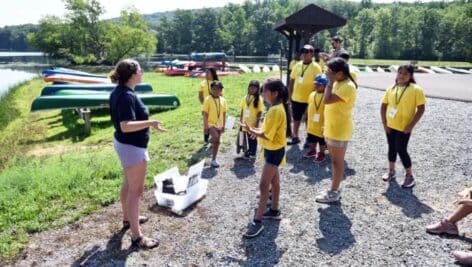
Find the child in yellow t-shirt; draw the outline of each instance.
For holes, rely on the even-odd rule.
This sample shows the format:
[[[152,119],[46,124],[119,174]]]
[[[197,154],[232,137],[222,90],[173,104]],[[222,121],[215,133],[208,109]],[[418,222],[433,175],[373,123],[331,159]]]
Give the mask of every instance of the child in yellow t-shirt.
[[[201,105],[203,105],[204,102],[206,98],[210,95],[211,95],[211,83],[214,81],[219,81],[218,76],[215,68],[210,68],[206,69],[206,75],[205,80],[201,81],[198,88],[198,98]],[[208,145],[209,136],[209,132],[204,132],[204,146]],[[220,94],[223,95],[223,92]]]
[[[424,113],[426,100],[424,94],[423,89],[417,85],[413,76],[414,70],[413,65],[408,64],[399,66],[396,77],[396,81],[394,85],[387,89],[382,99],[381,110],[381,118],[387,136],[388,146],[389,171],[382,177],[385,182],[395,179],[395,165],[397,154],[399,155],[406,172],[404,181],[401,187],[410,188],[416,184],[412,174],[412,165],[410,157],[407,151],[407,147],[412,130]]]
[[[324,116],[324,112],[325,106],[323,100],[325,86],[328,84],[328,80],[325,75],[318,74],[315,78],[315,91],[310,94],[308,101],[308,109],[307,132],[307,140],[310,144],[309,151],[303,156],[307,158],[316,157],[314,161],[315,163],[319,163],[325,160],[326,141],[325,143],[323,132]],[[320,150],[317,154],[316,147],[318,142]]]
[[[260,83],[256,80],[252,80],[249,84],[247,89],[248,93],[241,101],[240,106],[241,110],[240,117],[240,121],[246,122],[249,127],[259,128],[259,124],[262,113],[264,111],[264,107],[263,100],[259,93],[260,91]],[[245,128],[243,128],[244,134],[247,135],[248,145],[249,147],[247,151],[245,151],[245,157],[255,156],[257,149],[257,139],[248,138],[250,137]]]
[[[227,106],[225,98],[221,94],[223,87],[222,83],[218,81],[213,81],[211,84],[211,95],[206,98],[203,104],[202,108],[204,128],[205,132],[207,132],[211,135],[212,151],[212,157],[211,166],[215,168],[219,168],[219,164],[216,159],[220,142],[221,135],[224,133],[224,127],[226,122],[226,118]]]
[[[279,220],[281,219],[279,207],[280,185],[280,181],[279,166],[284,163],[285,155],[285,148],[287,140],[287,134],[290,134],[290,117],[287,109],[288,95],[288,90],[280,79],[268,80],[264,85],[263,93],[265,101],[272,104],[266,115],[263,122],[262,128],[258,129],[250,126],[245,122],[241,122],[241,126],[246,128],[252,139],[258,137],[263,150],[265,162],[262,173],[259,187],[260,191],[260,195],[258,207],[252,223],[250,223],[244,237],[251,238],[259,235],[264,228],[261,219],[270,219]],[[265,210],[269,195],[269,189],[271,189],[272,195],[272,201],[270,209]]]

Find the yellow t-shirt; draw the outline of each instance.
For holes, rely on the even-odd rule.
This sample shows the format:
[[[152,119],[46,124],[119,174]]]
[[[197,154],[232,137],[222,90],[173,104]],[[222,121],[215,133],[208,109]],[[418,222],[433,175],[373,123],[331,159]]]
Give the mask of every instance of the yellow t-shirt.
[[[240,107],[243,115],[243,121],[246,121],[248,125],[252,127],[256,127],[257,123],[257,117],[258,113],[264,112],[264,108],[263,99],[260,95],[259,98],[258,106],[254,108],[254,102],[255,98],[251,95],[248,95],[242,99],[240,103]],[[244,127],[242,131],[246,131]]]
[[[324,114],[325,106],[323,99],[323,93],[319,93],[315,91],[311,93],[309,97],[308,108],[308,116],[307,131],[308,133],[319,137],[323,137]]]
[[[270,150],[277,150],[282,148],[286,146],[287,141],[286,134],[286,129],[287,125],[286,114],[283,104],[278,104],[271,107],[266,114],[263,123],[262,127],[262,131],[267,139],[263,138],[258,138],[262,148]]]
[[[210,81],[205,79],[201,81],[198,88],[198,92],[202,92],[203,94],[203,99],[205,100],[211,93],[211,83],[214,81]],[[224,88],[221,93],[222,97],[224,94]]]
[[[301,60],[297,60],[293,59],[290,63],[289,66],[289,70],[293,70],[293,68],[297,63],[301,62]]]
[[[386,116],[387,122],[387,127],[400,131],[404,131],[409,124],[412,120],[416,112],[416,108],[421,105],[425,105],[426,101],[423,90],[421,87],[416,84],[412,83],[406,88],[403,86],[398,86],[394,85],[387,89],[382,99],[382,103],[387,104]]]
[[[326,104],[324,113],[325,117],[324,126],[324,136],[329,139],[340,141],[349,141],[352,136],[353,130],[352,110],[356,99],[356,88],[354,84],[351,80],[347,79],[340,82],[335,82],[333,86],[332,93],[336,95],[343,100],[330,104]]]
[[[202,107],[202,111],[207,113],[208,115],[208,125],[211,127],[223,127],[224,119],[224,117],[227,111],[227,104],[225,98],[221,96],[219,98],[215,98],[211,96],[208,96],[205,100]]]
[[[302,103],[308,103],[308,98],[310,93],[313,92],[314,86],[313,82],[316,75],[321,74],[321,69],[319,65],[315,62],[311,62],[310,64],[303,64],[303,62],[300,62],[295,65],[293,70],[291,73],[291,77],[294,81],[293,93],[291,99],[294,101]]]

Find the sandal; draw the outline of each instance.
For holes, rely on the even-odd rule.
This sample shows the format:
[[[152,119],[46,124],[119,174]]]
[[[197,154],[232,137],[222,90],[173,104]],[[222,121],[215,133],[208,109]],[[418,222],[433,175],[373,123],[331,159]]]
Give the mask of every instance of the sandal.
[[[135,246],[142,249],[151,249],[156,247],[159,246],[159,241],[155,239],[142,236],[141,236],[136,239],[132,240],[131,239],[132,246]]]
[[[146,216],[139,216],[139,223],[142,224],[148,221],[150,219]],[[123,229],[129,229],[130,227],[130,222],[126,220],[123,220]]]

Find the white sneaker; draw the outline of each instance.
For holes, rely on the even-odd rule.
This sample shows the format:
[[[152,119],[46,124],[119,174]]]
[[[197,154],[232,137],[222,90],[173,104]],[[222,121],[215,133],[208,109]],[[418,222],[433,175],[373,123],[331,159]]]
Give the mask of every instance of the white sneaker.
[[[210,165],[212,166],[210,167],[216,168],[220,167],[219,163],[215,160],[212,160]]]
[[[316,195],[315,201],[321,203],[330,203],[339,201],[341,197],[341,190],[339,189],[336,191],[326,190],[317,196]]]

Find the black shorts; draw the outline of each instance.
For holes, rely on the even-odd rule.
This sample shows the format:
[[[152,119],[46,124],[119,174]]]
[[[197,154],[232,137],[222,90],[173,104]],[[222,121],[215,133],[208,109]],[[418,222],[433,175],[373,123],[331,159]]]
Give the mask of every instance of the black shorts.
[[[265,162],[266,164],[270,164],[275,166],[278,167],[282,161],[285,155],[285,148],[280,148],[282,149],[274,150],[270,150],[264,149],[264,154]]]
[[[307,136],[307,141],[311,143],[319,143],[319,144],[324,146],[325,145],[326,145],[325,139],[322,137],[321,137],[308,133]]]
[[[306,111],[308,104],[306,103],[302,103],[294,101],[291,101],[292,112],[293,120],[296,121],[301,121],[301,120],[303,116]]]

